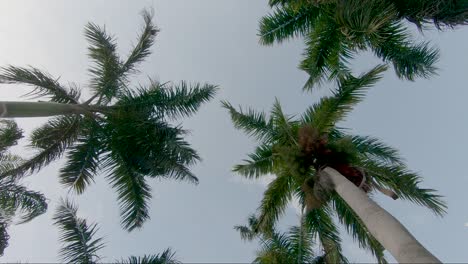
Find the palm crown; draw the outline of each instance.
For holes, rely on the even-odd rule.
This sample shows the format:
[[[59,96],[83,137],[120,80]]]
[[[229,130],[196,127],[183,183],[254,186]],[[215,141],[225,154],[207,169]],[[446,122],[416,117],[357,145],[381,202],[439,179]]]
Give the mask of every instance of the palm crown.
[[[358,51],[370,50],[383,61],[392,63],[398,77],[413,80],[417,77],[427,77],[434,73],[435,69],[434,65],[438,58],[438,50],[430,47],[426,42],[414,44],[404,24],[395,5],[384,0],[321,1],[305,0],[270,0],[270,5],[276,9],[273,13],[261,18],[259,30],[260,42],[265,45],[271,45],[276,42],[280,43],[294,37],[304,37],[306,45],[304,58],[300,64],[300,68],[308,73],[310,77],[304,88],[309,89],[325,80],[334,78],[350,72],[349,62]]]
[[[121,60],[117,54],[115,40],[103,28],[91,23],[86,26],[85,35],[89,43],[89,55],[94,63],[89,71],[92,77],[89,85],[94,95],[83,103],[79,102],[80,91],[74,85],[67,87],[63,86],[53,77],[35,68],[5,67],[0,75],[0,80],[4,83],[28,84],[34,87],[33,95],[49,97],[52,103],[72,105],[78,112],[53,118],[32,132],[31,144],[40,150],[35,156],[15,168],[4,173],[1,177],[8,175],[20,176],[37,171],[66,152],[67,164],[60,170],[59,177],[62,184],[81,194],[99,172],[105,172],[110,183],[117,191],[121,212],[121,223],[124,228],[130,230],[141,227],[144,221],[149,218],[147,201],[151,196],[151,190],[145,179],[151,177],[173,178],[197,183],[198,179],[192,174],[188,167],[198,161],[200,157],[183,138],[187,131],[178,126],[171,125],[170,121],[180,117],[186,117],[195,113],[203,103],[211,99],[217,90],[216,86],[205,84],[189,84],[183,81],[179,85],[151,81],[148,87],[141,86],[134,89],[129,88],[129,76],[136,71],[136,66],[148,56],[158,30],[152,22],[152,14],[145,11],[143,15],[144,25],[137,42],[127,59]]]
[[[19,224],[25,223],[46,212],[47,208],[46,198],[41,193],[29,190],[20,184],[17,179],[10,177],[0,178],[0,256],[2,256],[5,249],[8,245],[9,236],[7,231],[9,225],[17,219],[16,223]],[[12,146],[17,144],[17,140],[22,137],[22,132],[14,121],[8,120],[0,120],[0,172],[4,172],[16,166],[21,162],[21,158],[8,152],[7,149]]]
[[[263,112],[237,110],[225,101],[224,106],[228,109],[235,127],[258,139],[259,145],[244,163],[234,167],[234,171],[248,178],[253,179],[272,173],[277,177],[269,184],[258,209],[258,218],[257,231],[264,232],[270,231],[295,196],[306,210],[306,224],[314,236],[318,236],[331,261],[343,261],[337,228],[331,219],[334,211],[339,220],[359,243],[361,247],[370,249],[379,261],[384,261],[383,248],[369,233],[358,217],[343,200],[327,187],[327,183],[318,177],[320,169],[325,166],[330,166],[340,171],[343,175],[366,191],[380,190],[394,198],[398,196],[426,207],[439,215],[444,213],[445,205],[433,190],[418,187],[421,179],[418,175],[408,170],[396,150],[386,145],[375,138],[367,136],[348,135],[341,129],[336,127],[336,123],[342,120],[363,97],[366,90],[378,80],[385,67],[377,66],[370,71],[356,78],[351,75],[347,75],[338,79],[338,89],[332,96],[323,98],[317,103],[307,109],[301,117],[295,119],[284,114],[278,100],[274,104],[269,119]]]
[[[97,252],[104,247],[104,243],[101,237],[95,238],[98,228],[96,223],[89,224],[86,219],[80,218],[77,214],[78,208],[74,203],[68,200],[62,200],[59,205],[53,218],[54,224],[58,226],[60,231],[60,240],[62,243],[62,247],[59,252],[62,260],[67,263],[97,263],[101,258]],[[115,263],[128,264],[173,264],[180,263],[174,258],[174,254],[169,248],[160,254],[150,255],[146,255],[142,257],[131,256],[126,259],[115,261]]]

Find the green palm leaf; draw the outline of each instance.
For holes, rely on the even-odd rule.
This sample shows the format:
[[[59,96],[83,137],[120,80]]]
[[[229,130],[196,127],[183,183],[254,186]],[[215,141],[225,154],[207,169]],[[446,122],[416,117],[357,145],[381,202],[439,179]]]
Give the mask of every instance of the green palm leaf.
[[[286,235],[284,234],[273,233],[271,237],[263,243],[261,250],[257,252],[257,258],[252,262],[255,263],[263,264],[270,263],[296,263],[294,257],[290,251],[292,246]]]
[[[23,132],[13,120],[0,120],[0,153],[5,151],[8,148],[17,144],[17,141],[23,137]]]
[[[48,96],[52,102],[63,103],[78,104],[78,100],[80,96],[80,91],[72,86],[68,89],[62,86],[58,83],[58,79],[56,79],[47,73],[33,67],[26,68],[11,66],[0,68],[0,83],[26,84],[34,87],[34,90],[27,94],[37,97]]]
[[[233,170],[241,175],[251,179],[255,179],[272,172],[273,168],[273,154],[272,145],[264,144],[257,147],[254,152],[248,155],[250,159],[248,160],[244,160],[244,164],[235,165]]]
[[[326,256],[327,263],[348,263],[347,258],[343,256],[341,245],[341,239],[339,235],[338,229],[333,221],[331,217],[331,212],[329,206],[324,207],[312,210],[307,214],[305,216],[304,224],[308,229],[312,236],[319,239],[324,249]]]
[[[150,110],[156,115],[165,115],[171,118],[187,117],[196,113],[203,103],[207,102],[214,97],[217,87],[213,85],[196,83],[191,85],[183,81],[178,85],[163,84],[152,81],[151,86],[149,88],[141,88],[134,91],[128,91],[120,97],[117,107],[124,107],[131,106],[140,109]]]
[[[291,200],[293,195],[291,186],[293,186],[292,177],[286,174],[287,175],[280,175],[269,184],[264,194],[263,198],[259,207],[259,216],[258,220],[259,224],[259,231],[266,231],[273,227],[281,215],[283,215],[288,205]]]
[[[121,224],[124,229],[131,231],[136,228],[141,228],[144,222],[149,219],[148,208],[148,201],[151,197],[151,189],[142,175],[132,170],[129,166],[119,159],[113,158],[113,168],[109,167],[110,172],[107,176],[112,186],[117,191],[121,217]]]
[[[26,223],[30,221],[36,217],[46,212],[47,208],[47,204],[45,196],[39,192],[31,191],[24,187],[25,186],[18,185],[16,181],[11,179],[2,179],[0,182],[1,191],[0,189],[0,207],[2,211],[15,213],[19,218],[18,224]]]
[[[305,34],[309,31],[320,13],[318,8],[314,6],[300,6],[300,8],[294,8],[290,6],[285,6],[276,9],[273,14],[265,16],[260,20],[259,27],[260,42],[265,45],[271,45],[275,42],[280,43],[285,40],[294,37],[298,37]]]
[[[426,207],[433,211],[436,214],[440,216],[445,215],[447,206],[441,199],[443,197],[435,193],[436,191],[432,189],[419,188],[418,185],[422,179],[419,175],[410,171],[403,165],[386,164],[381,162],[371,160],[367,160],[358,165],[361,167],[376,180],[376,182],[390,188],[392,190],[400,197],[415,203]]]
[[[287,116],[283,111],[280,102],[276,98],[271,111],[272,126],[273,124],[274,130],[273,138],[276,143],[284,144],[288,145],[289,144],[297,144],[296,140],[297,128],[297,122],[292,119],[292,117]]]
[[[131,256],[126,259],[122,259],[121,261],[117,261],[116,263],[123,264],[177,264],[182,263],[175,259],[175,252],[173,252],[170,248],[168,249],[167,249],[162,253],[155,255],[144,255],[143,257],[139,257]]]
[[[259,235],[258,230],[258,218],[254,215],[250,215],[248,219],[248,224],[247,226],[241,225],[234,226],[234,229],[240,233],[241,239],[248,241],[251,241]],[[265,233],[266,232],[261,233],[264,235]]]
[[[353,145],[356,151],[365,158],[393,164],[404,164],[404,160],[401,158],[398,150],[382,142],[377,138],[369,136],[352,135],[352,136],[346,134],[337,130],[334,130],[329,135],[329,139],[333,141],[339,140],[348,137]]]
[[[330,97],[322,98],[319,103],[314,105],[308,109],[302,117],[302,123],[310,124],[323,133],[329,132],[337,122],[343,120],[356,104],[360,102],[364,98],[366,90],[381,78],[381,73],[386,70],[386,66],[378,65],[368,72],[356,78],[350,75],[344,78],[339,81],[337,91]]]
[[[91,87],[95,94],[100,96],[100,100],[105,104],[109,103],[113,97],[117,95],[120,89],[121,84],[119,79],[121,70],[121,63],[116,51],[116,46],[114,38],[108,35],[104,29],[93,23],[88,23],[85,29],[85,36],[89,43],[88,52],[89,50],[89,57],[93,60],[94,64],[89,70],[92,77],[91,82]]]
[[[22,176],[28,173],[32,173],[39,170],[53,161],[60,157],[69,146],[72,145],[80,130],[80,117],[75,117],[63,116],[65,117],[54,118],[41,127],[33,131],[31,139],[33,146],[40,148],[41,151],[18,166],[13,169],[1,173],[0,178],[11,176],[17,177]]]
[[[74,189],[79,194],[83,193],[87,185],[91,184],[93,182],[99,166],[99,155],[102,148],[101,143],[95,131],[91,131],[85,136],[79,136],[76,141],[78,142],[72,147],[71,147],[67,155],[67,162],[65,167],[61,168],[59,176],[60,182],[66,186]]]
[[[343,62],[352,57],[350,49],[343,44],[342,35],[340,34],[339,27],[330,17],[323,15],[318,18],[317,26],[306,36],[306,49],[303,55],[305,57],[301,62],[299,68],[303,70],[309,74],[309,78],[304,87],[305,90],[311,90],[316,85],[320,85],[326,80],[325,76],[342,75],[351,72]]]
[[[69,200],[62,200],[53,217],[54,224],[58,226],[61,232],[60,236],[60,240],[62,243],[62,247],[60,250],[60,254],[62,261],[69,263],[95,263],[98,258],[97,252],[104,247],[104,245],[101,238],[93,238],[96,234],[98,230],[97,224],[88,224],[86,220],[78,217],[77,214],[78,207]]]
[[[424,42],[416,45],[412,44],[407,40],[409,37],[405,30],[398,24],[391,24],[386,27],[382,27],[376,35],[380,36],[376,39],[370,39],[374,53],[385,61],[392,62],[396,73],[398,77],[410,80],[415,80],[416,77],[422,77],[426,78],[432,75],[434,75],[437,69],[434,65],[437,61],[439,57],[439,53],[437,49],[431,48],[427,42]]]
[[[157,27],[152,23],[153,19],[154,13],[147,10],[143,10],[142,14],[144,21],[144,25],[138,38],[137,44],[133,48],[130,54],[127,59],[123,64],[121,70],[123,75],[132,71],[136,71],[136,66],[140,63],[151,54],[150,48],[153,46],[155,39],[156,35],[159,31]]]
[[[228,110],[235,127],[244,131],[250,136],[254,136],[260,140],[265,139],[272,137],[273,125],[271,119],[268,121],[264,112],[257,112],[252,109],[248,109],[245,113],[241,108],[238,112],[229,102],[222,101],[222,106]]]

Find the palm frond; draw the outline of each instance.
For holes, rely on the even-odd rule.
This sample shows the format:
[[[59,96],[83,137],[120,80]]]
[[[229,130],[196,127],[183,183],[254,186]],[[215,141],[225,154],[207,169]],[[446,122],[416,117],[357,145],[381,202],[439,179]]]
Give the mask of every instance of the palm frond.
[[[404,164],[404,160],[402,159],[398,150],[392,147],[387,145],[377,138],[369,136],[353,135],[349,137],[356,150],[363,156],[366,158],[373,159],[394,164]],[[334,133],[330,133],[329,138],[333,141],[346,137],[346,135],[337,131]]]
[[[75,140],[80,130],[80,117],[72,116],[73,117],[65,116],[50,120],[50,121],[41,127],[33,131],[31,138],[32,144],[37,147],[41,148],[41,151],[18,166],[10,170],[1,173],[0,178],[3,178],[7,176],[20,177],[39,170],[53,161],[62,156],[64,152]]]
[[[308,231],[306,227],[305,227],[302,222],[300,226],[294,226],[289,229],[288,234],[288,239],[291,243],[291,253],[296,259],[296,263],[311,263],[314,258],[315,254],[314,255],[313,247],[314,243],[312,234]]]
[[[67,155],[67,163],[60,170],[59,179],[60,177],[60,183],[75,190],[77,194],[83,193],[87,185],[91,184],[94,180],[94,178],[99,166],[99,157],[102,147],[101,141],[99,139],[96,131],[90,131],[85,135],[79,135],[76,141],[76,145],[71,147]]]
[[[261,250],[257,252],[257,256],[253,263],[265,264],[270,263],[297,263],[295,257],[297,256],[292,255],[291,248],[292,246],[286,234],[281,234],[274,232],[267,240],[263,241],[263,244]]]
[[[245,240],[250,241],[257,237],[259,235],[258,230],[258,220],[256,216],[254,215],[250,215],[248,219],[248,225],[246,226],[240,225],[234,226],[234,229],[239,232],[242,240]]]
[[[111,164],[107,168],[110,172],[107,176],[112,186],[117,191],[121,218],[121,224],[124,229],[131,231],[136,228],[141,228],[144,222],[149,219],[148,207],[148,200],[152,197],[150,186],[145,181],[144,176],[136,172],[121,159],[113,157],[107,158],[107,163]]]
[[[376,182],[390,188],[392,190],[400,197],[415,203],[426,207],[433,211],[436,215],[443,216],[446,212],[446,203],[442,200],[442,196],[435,193],[436,191],[433,189],[420,188],[419,185],[422,179],[419,175],[410,171],[403,165],[388,164],[368,159],[359,164]]]
[[[279,175],[268,185],[267,189],[264,193],[261,203],[258,209],[259,213],[258,221],[259,231],[268,230],[274,227],[277,221],[281,215],[283,215],[288,205],[291,200],[293,195],[291,186],[293,186],[292,177],[286,174],[287,175]]]
[[[70,263],[95,263],[98,257],[97,252],[104,246],[102,238],[93,238],[96,234],[98,230],[97,224],[88,224],[86,220],[78,217],[77,214],[78,207],[69,200],[62,200],[53,217],[54,224],[58,226],[60,230],[60,240],[62,244],[62,248],[59,251],[62,261]]]
[[[150,110],[156,115],[166,115],[171,118],[187,117],[196,113],[203,103],[207,102],[213,98],[218,88],[214,85],[204,84],[202,85],[198,83],[193,84],[189,84],[183,81],[178,85],[174,85],[162,84],[152,81],[151,85],[149,89],[142,87],[133,91],[128,91],[120,97],[117,107],[132,107],[136,109],[141,109]]]
[[[264,112],[258,112],[249,108],[245,113],[241,108],[238,112],[229,102],[222,101],[222,106],[228,110],[232,121],[234,125],[237,129],[241,129],[249,135],[255,137],[260,140],[264,139],[266,140],[272,137],[273,127],[272,120],[268,120]]]
[[[260,176],[265,175],[272,172],[273,168],[273,155],[272,146],[266,144],[262,144],[255,149],[254,152],[248,155],[250,159],[244,160],[244,164],[239,164],[234,166],[233,171],[238,173],[248,178],[253,179],[259,178]]]
[[[150,113],[129,108],[124,111],[118,112],[108,117],[108,125],[104,127],[106,149],[120,156],[120,158],[129,168],[142,175],[153,177],[164,177],[182,180],[188,180],[197,183],[198,179],[191,173],[187,166],[189,166],[200,160],[199,156],[182,137],[188,132],[179,127],[172,127],[165,121],[156,117],[151,117]]]
[[[89,56],[95,64],[89,69],[89,71],[92,77],[90,85],[95,94],[101,96],[101,104],[107,104],[120,92],[121,83],[120,79],[121,75],[121,63],[116,51],[115,39],[107,34],[106,30],[93,23],[88,23],[85,29],[85,36],[89,43],[88,52],[89,50]]]
[[[306,110],[301,119],[303,123],[312,125],[322,133],[326,133],[330,131],[337,122],[342,120],[353,108],[358,103],[364,98],[365,92],[368,88],[377,82],[381,77],[381,73],[386,70],[386,66],[378,65],[368,72],[356,78],[350,75],[345,78],[342,78],[339,82],[337,91],[330,97],[323,98],[316,104]]]
[[[348,232],[353,238],[354,240],[359,242],[359,246],[372,252],[373,256],[377,258],[378,263],[387,263],[384,253],[385,248],[371,235],[365,225],[362,221],[350,207],[344,202],[342,198],[337,195],[333,195],[333,207],[339,220],[341,224],[343,224]]]
[[[260,42],[264,45],[270,45],[276,42],[280,43],[285,40],[290,38],[302,36],[312,29],[312,27],[320,12],[319,8],[311,5],[305,5],[298,8],[294,8],[290,6],[283,6],[276,9],[274,13],[263,17],[260,21],[259,30]]]
[[[80,130],[81,125],[83,118],[79,116],[62,116],[49,119],[47,123],[36,129],[31,133],[30,140],[32,145],[37,148],[46,149],[53,145],[60,142],[63,146],[59,149],[64,149],[73,142],[76,138]]]
[[[300,63],[299,68],[303,70],[309,74],[309,78],[304,87],[305,90],[310,90],[316,85],[320,85],[329,77],[343,75],[350,72],[349,68],[343,63],[352,57],[350,49],[344,44],[342,35],[336,23],[329,17],[325,15],[321,15],[318,19],[317,26],[306,37],[306,49],[303,54],[305,58]]]
[[[122,75],[132,71],[136,71],[136,66],[140,63],[147,57],[151,54],[150,48],[154,44],[155,38],[159,30],[152,22],[154,15],[152,11],[144,10],[142,12],[142,16],[144,20],[144,25],[138,38],[138,40],[127,59],[122,66]]]
[[[17,144],[17,141],[23,137],[23,132],[18,126],[15,121],[11,120],[0,120],[0,153],[4,152],[6,149]]]
[[[392,62],[395,72],[399,78],[414,80],[418,77],[428,78],[429,76],[434,75],[437,69],[434,65],[437,61],[439,57],[439,53],[438,49],[430,47],[427,41],[416,45],[410,43],[408,39],[408,35],[401,26],[400,24],[392,24],[379,30],[377,40],[371,40],[372,45],[372,49],[376,55],[386,62]]]
[[[297,131],[294,130],[297,129],[297,122],[283,112],[281,105],[278,99],[276,98],[271,111],[271,121],[273,128],[274,126],[273,138],[277,144],[284,144],[289,145],[298,143],[296,141]]]
[[[25,223],[30,221],[36,217],[46,212],[47,208],[47,204],[45,196],[41,193],[29,190],[25,187],[20,185],[13,179],[2,179],[0,182],[0,207],[2,211],[8,211],[15,212],[15,216],[19,216],[19,220],[17,224]]]
[[[175,257],[175,252],[173,252],[172,252],[171,248],[167,249],[162,253],[154,255],[145,255],[142,257],[131,256],[126,259],[123,259],[119,261],[116,261],[116,263],[123,264],[177,264],[181,263]]]
[[[327,263],[348,263],[347,258],[343,255],[341,245],[341,239],[339,235],[338,229],[333,221],[331,217],[332,213],[328,205],[323,207],[316,209],[311,210],[305,217],[304,224],[308,231],[308,232],[312,233],[314,237],[319,239],[324,249],[326,256]]]
[[[30,85],[34,87],[33,91],[27,94],[36,98],[44,96],[49,97],[52,102],[63,103],[77,104],[80,96],[80,91],[74,87],[66,88],[59,84],[57,80],[47,73],[33,67],[26,68],[11,66],[0,68],[0,83],[21,84]]]

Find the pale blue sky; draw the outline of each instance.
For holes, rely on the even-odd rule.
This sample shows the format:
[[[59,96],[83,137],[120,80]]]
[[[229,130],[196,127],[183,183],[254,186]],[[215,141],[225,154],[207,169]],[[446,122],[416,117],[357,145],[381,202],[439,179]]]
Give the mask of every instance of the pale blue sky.
[[[221,88],[215,100],[203,107],[197,116],[184,121],[184,126],[193,132],[189,139],[204,159],[192,169],[200,179],[199,186],[169,181],[152,181],[151,221],[147,222],[143,229],[129,234],[120,228],[116,196],[102,177],[78,199],[81,215],[100,224],[100,234],[104,236],[108,246],[101,252],[106,262],[126,256],[160,252],[167,247],[175,249],[180,260],[187,262],[251,262],[258,244],[242,242],[232,226],[243,223],[259,204],[265,186],[260,183],[248,183],[230,171],[232,166],[243,159],[254,146],[254,141],[234,129],[225,110],[220,107],[219,100],[226,99],[235,104],[268,110],[277,96],[288,113],[300,113],[321,95],[329,93],[327,88],[313,95],[300,91],[307,76],[297,69],[303,47],[301,39],[270,47],[259,46],[256,34],[259,18],[269,11],[266,0],[241,0],[77,1],[0,1],[0,65],[12,64],[20,66],[31,65],[47,70],[65,82],[76,82],[86,90],[88,61],[82,27],[89,21],[102,25],[117,36],[121,53],[127,53],[141,25],[139,13],[144,7],[153,6],[156,12],[155,21],[161,29],[152,55],[142,67],[142,74],[134,83],[144,83],[147,75],[162,81],[188,80],[218,84]],[[468,179],[466,175],[468,122],[467,90],[468,70],[468,27],[445,32],[427,31],[424,37],[441,47],[440,74],[427,81],[404,82],[397,79],[390,70],[342,125],[352,128],[353,133],[372,135],[399,149],[411,168],[425,177],[422,186],[437,189],[446,197],[449,207],[447,217],[439,218],[419,206],[377,195],[376,200],[403,223],[424,245],[444,262],[468,262],[466,247],[468,236],[468,213],[466,209]],[[66,193],[58,183],[56,175],[62,162],[56,162],[27,180],[30,188],[44,192],[51,201],[49,212],[30,223],[10,228],[10,245],[1,261],[58,262],[58,230],[51,225],[51,216],[58,198]],[[360,250],[350,237],[345,236],[344,247],[349,260],[357,262],[369,262],[373,259]],[[1,100],[13,100],[29,89],[16,86],[5,86],[0,88]],[[357,71],[366,70],[376,62],[371,56],[364,55],[355,62]],[[28,132],[46,119],[20,119],[19,125]],[[298,224],[296,212],[292,207],[282,221],[283,226]],[[22,148],[15,149],[25,154]]]

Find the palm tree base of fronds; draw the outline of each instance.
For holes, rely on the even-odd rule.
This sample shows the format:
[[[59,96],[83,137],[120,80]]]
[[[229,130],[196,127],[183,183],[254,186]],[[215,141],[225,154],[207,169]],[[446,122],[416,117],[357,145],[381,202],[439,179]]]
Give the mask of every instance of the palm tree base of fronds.
[[[347,164],[336,164],[338,165],[330,166],[342,174],[347,179],[366,193],[370,191],[370,187],[371,186],[366,183],[366,178],[365,174],[363,170],[349,165]]]
[[[320,208],[328,199],[330,197],[328,195],[333,188],[333,184],[325,178],[319,176],[321,175],[320,170],[319,170],[315,177],[312,177],[304,181],[301,188],[305,195],[304,198],[304,204],[306,209],[306,213],[311,211],[311,210]],[[365,173],[362,169],[351,166],[347,164],[337,164],[339,165],[330,166],[342,174],[346,178],[361,190],[366,193],[370,192],[371,186],[366,182],[366,178]]]

